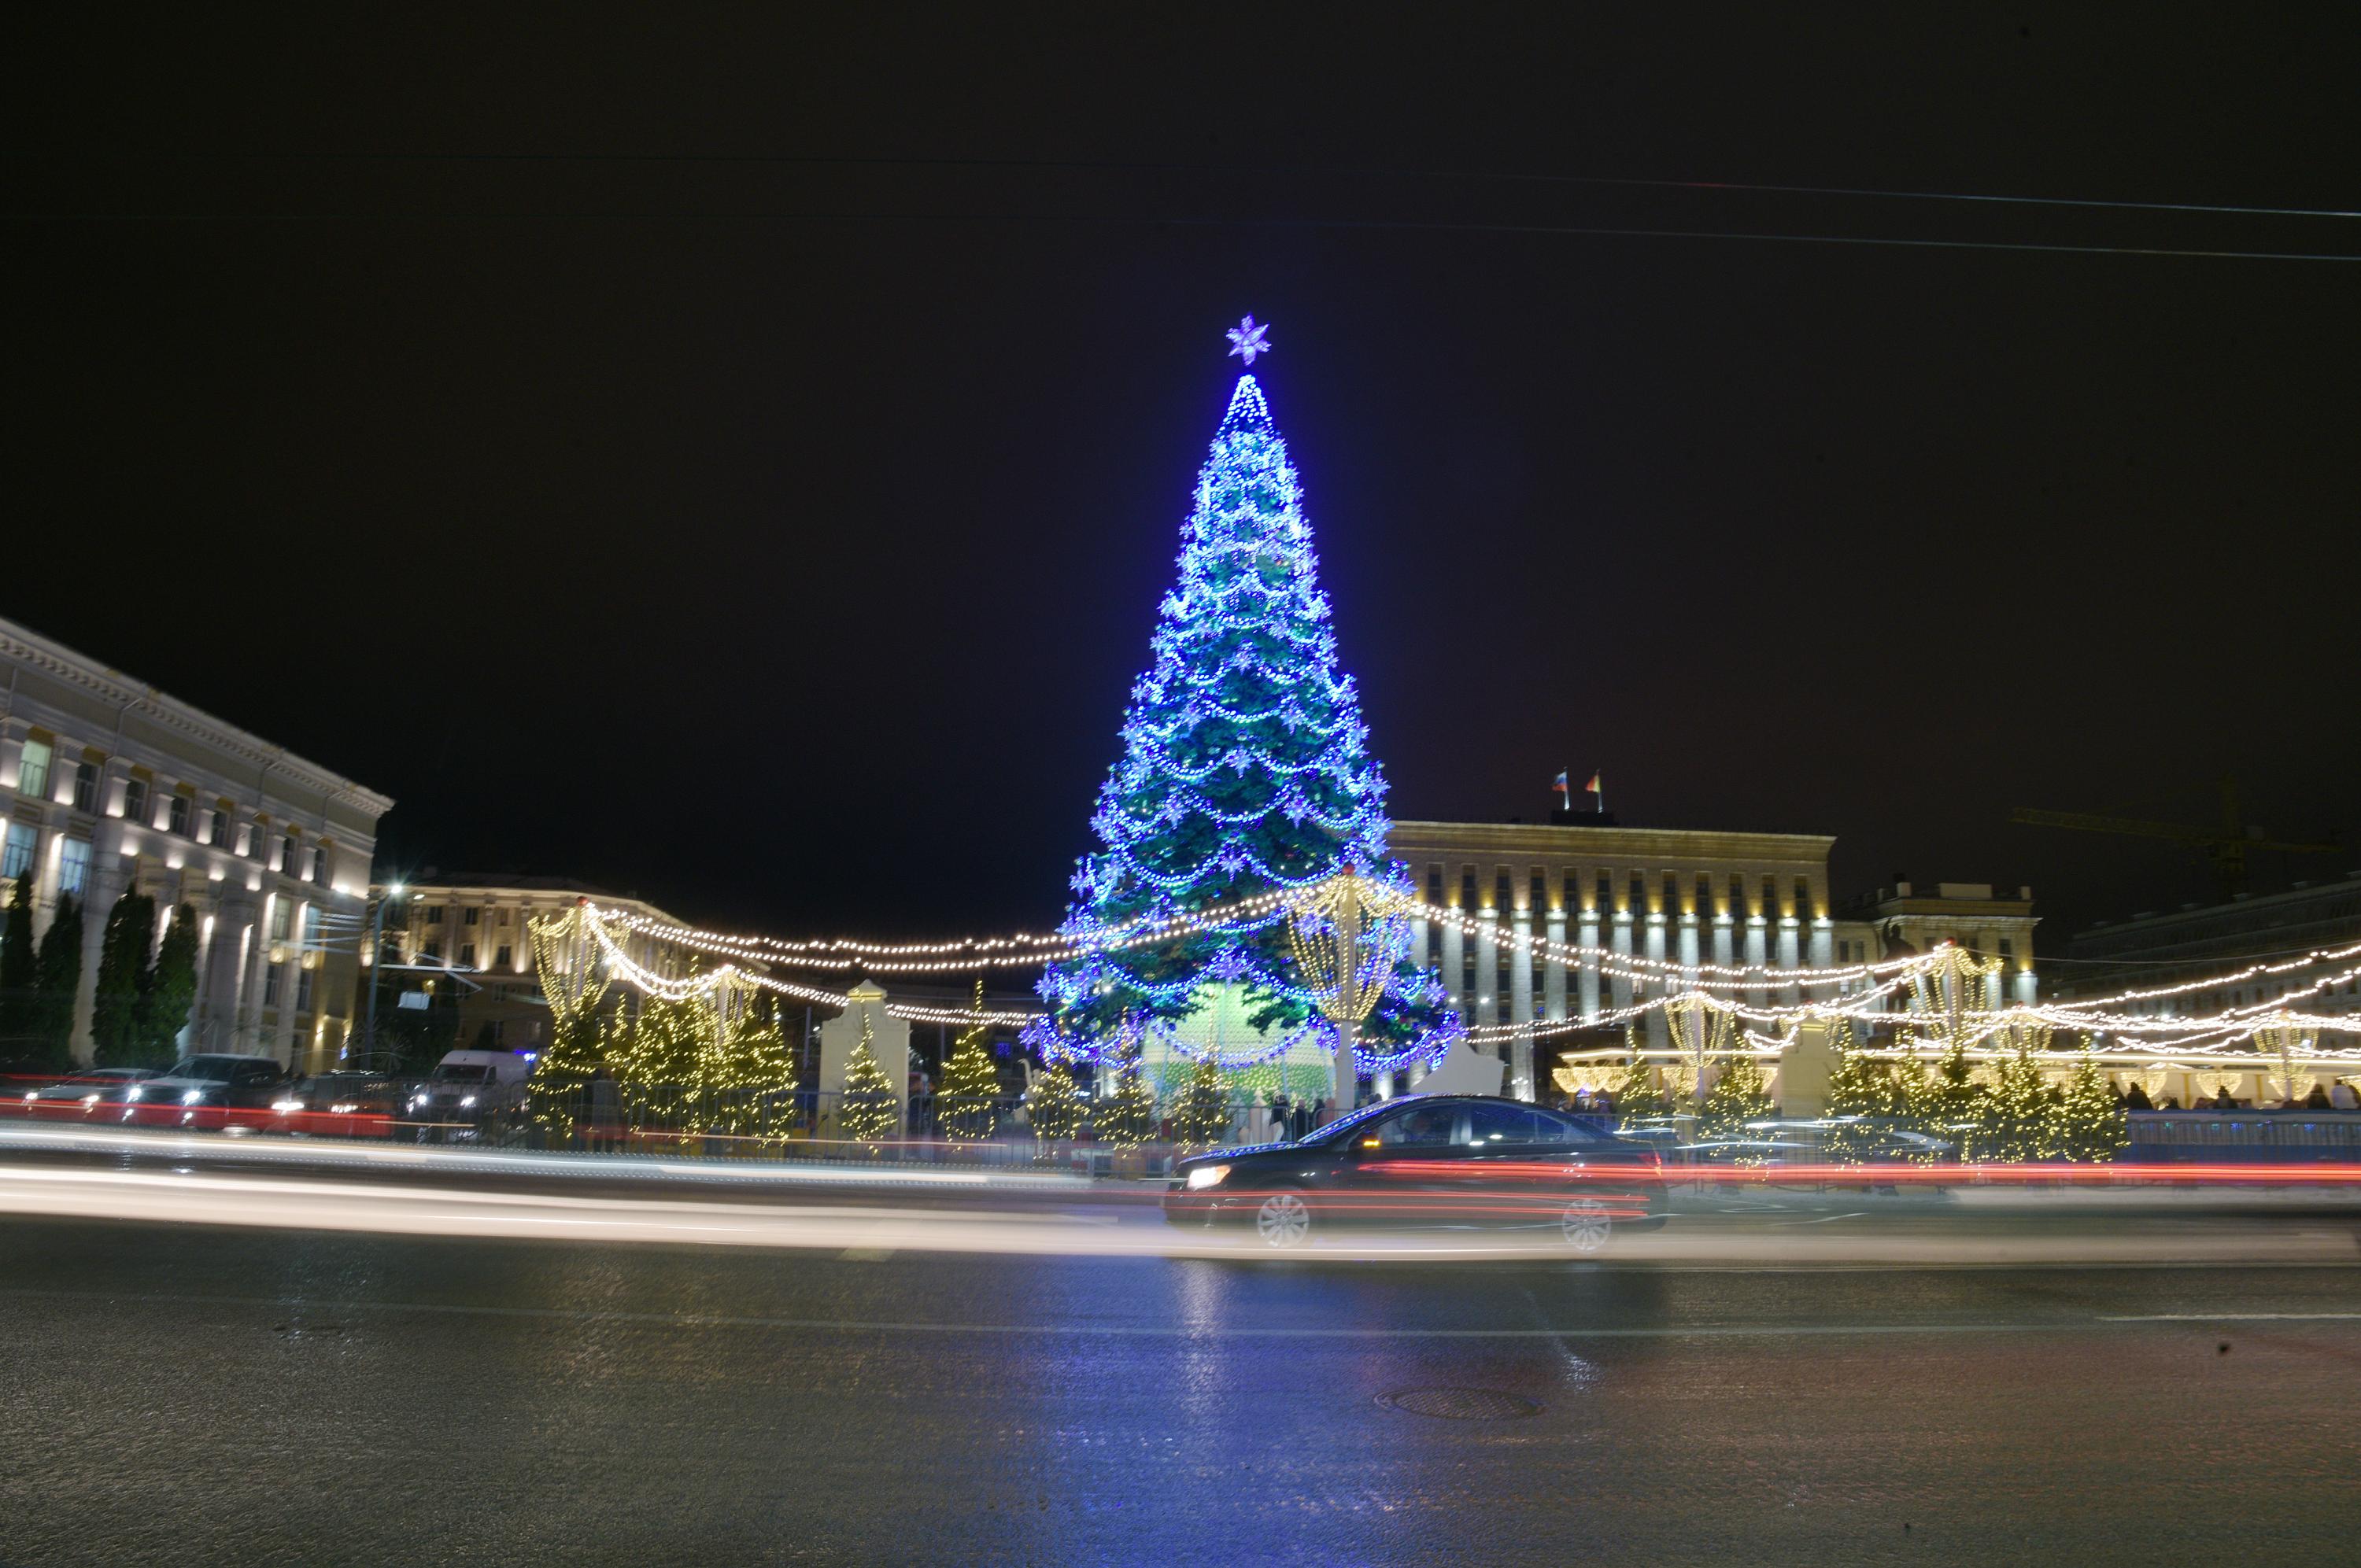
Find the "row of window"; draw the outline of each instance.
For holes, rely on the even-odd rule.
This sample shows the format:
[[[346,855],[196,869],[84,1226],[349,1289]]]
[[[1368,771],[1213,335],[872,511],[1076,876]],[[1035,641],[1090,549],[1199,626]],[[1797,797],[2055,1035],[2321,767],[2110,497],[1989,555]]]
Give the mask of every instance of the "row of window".
[[[233,841],[240,838],[234,814],[217,807],[204,812],[202,834],[198,830],[198,812],[192,795],[176,791],[166,797],[160,823],[151,808],[149,781],[135,776],[126,780],[123,816],[130,821],[241,855],[248,852],[247,843]],[[277,869],[280,873],[323,883],[326,876],[325,847],[302,845],[297,837],[288,833],[278,839]],[[26,796],[48,799],[55,754],[49,743],[29,739],[24,743],[19,766],[18,792]],[[100,811],[101,769],[97,763],[83,759],[75,762],[69,804],[75,811],[94,816]]]
[[[1462,866],[1453,905],[1458,908],[1580,909],[1585,911],[1710,913],[1725,915],[1808,916],[1816,908],[1808,877],[1794,878],[1791,901],[1782,904],[1777,876],[1766,874],[1760,878],[1759,896],[1746,875],[1730,873],[1724,890],[1710,872],[1695,872],[1693,883],[1685,886],[1685,873],[1664,871],[1656,883],[1646,872],[1563,867],[1554,899],[1548,869],[1531,867],[1521,899],[1511,867],[1496,867],[1488,901],[1481,897],[1477,867]],[[1450,891],[1443,863],[1426,866],[1426,902],[1443,905]]]
[[[445,924],[448,911],[448,905],[423,906],[423,924],[429,927],[438,927]],[[470,905],[461,907],[459,924],[471,927],[479,925],[481,916],[486,912],[482,906]],[[495,916],[493,924],[500,927],[510,926],[512,910],[505,906],[491,911]]]
[[[471,970],[478,968],[478,946],[472,942],[463,942],[458,948],[458,956],[453,967]],[[420,948],[420,961],[432,964],[443,963],[443,943],[431,939],[423,943]],[[513,947],[504,942],[496,947],[491,967],[497,970],[511,969],[513,959]]]

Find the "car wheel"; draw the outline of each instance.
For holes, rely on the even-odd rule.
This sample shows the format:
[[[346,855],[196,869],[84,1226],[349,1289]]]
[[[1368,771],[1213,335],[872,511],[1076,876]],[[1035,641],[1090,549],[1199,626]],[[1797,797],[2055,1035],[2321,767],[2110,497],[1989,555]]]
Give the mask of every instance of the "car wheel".
[[[1279,1190],[1265,1198],[1256,1212],[1256,1223],[1258,1235],[1269,1247],[1284,1249],[1301,1246],[1308,1241],[1312,1228],[1312,1212],[1301,1194],[1291,1190]]]
[[[1563,1212],[1561,1224],[1565,1240],[1576,1252],[1594,1255],[1608,1246],[1612,1232],[1612,1222],[1607,1207],[1598,1200],[1585,1198],[1571,1201]]]

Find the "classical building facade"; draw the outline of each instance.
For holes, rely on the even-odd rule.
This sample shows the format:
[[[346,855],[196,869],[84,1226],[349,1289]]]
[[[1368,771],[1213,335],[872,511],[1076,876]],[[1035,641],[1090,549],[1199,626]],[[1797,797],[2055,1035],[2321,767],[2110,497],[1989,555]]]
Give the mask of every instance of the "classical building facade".
[[[1679,964],[1817,966],[1837,962],[1828,882],[1828,837],[1635,828],[1589,823],[1577,817],[1546,823],[1481,824],[1406,821],[1394,824],[1389,844],[1431,904],[1470,912],[1477,926],[1472,938],[1455,926],[1413,927],[1413,954],[1438,967],[1454,1005],[1473,1024],[1589,1018],[1652,993],[1645,981],[1602,977],[1593,969],[1534,957],[1516,935]],[[1530,1039],[1510,1047],[1510,1091],[1530,1100],[1536,1091]]]
[[[2361,959],[2295,963],[2312,951],[2343,949],[2361,945],[2361,869],[2332,882],[2296,884],[2286,890],[2096,926],[2071,938],[2069,964],[2057,978],[2057,989],[2064,997],[2094,997],[2129,989],[2162,989],[2255,966],[2290,966],[2276,973],[2253,975],[2205,991],[2136,1003],[2133,1010],[2158,1016],[2213,1013],[2282,1000],[2311,1012],[2361,1012],[2361,978],[2341,978]]]
[[[549,1012],[542,996],[528,933],[530,920],[563,915],[586,896],[605,909],[674,926],[683,924],[652,904],[564,878],[499,873],[471,873],[371,889],[372,899],[389,901],[379,926],[385,961],[402,966],[402,984],[389,983],[379,998],[379,1008],[395,1005],[401,992],[447,986],[458,992],[458,1047],[484,1045],[524,1052],[535,1052],[547,1042]],[[661,970],[675,960],[653,938],[632,935],[620,944],[633,960]]]
[[[7,881],[32,874],[37,929],[45,931],[63,894],[84,906],[82,971],[75,1008],[73,1051],[88,1060],[92,1004],[106,914],[126,889],[149,894],[159,907],[159,931],[186,904],[199,923],[199,989],[184,1039],[189,1049],[267,1054],[300,1069],[333,1059],[355,1017],[359,937],[379,820],[391,800],[13,622],[0,619],[0,662],[7,680],[0,699],[0,798],[7,812],[0,867]]]
[[[1947,942],[1955,943],[2000,966],[1985,981],[1984,1006],[1994,1008],[2037,1001],[2032,888],[2019,886],[2012,898],[1987,883],[1938,883],[1927,885],[1898,878],[1894,883],[1850,901],[1839,910],[1835,928],[1839,964],[1926,952]]]

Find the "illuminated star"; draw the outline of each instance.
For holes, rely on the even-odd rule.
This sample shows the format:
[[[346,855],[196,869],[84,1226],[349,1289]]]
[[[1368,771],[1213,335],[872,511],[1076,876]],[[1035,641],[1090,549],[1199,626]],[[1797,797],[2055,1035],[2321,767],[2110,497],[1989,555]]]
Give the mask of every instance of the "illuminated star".
[[[1251,367],[1257,355],[1269,352],[1272,346],[1265,341],[1268,324],[1257,324],[1250,313],[1243,317],[1238,326],[1228,331],[1225,336],[1233,345],[1228,352],[1231,356],[1241,356],[1246,365]]]

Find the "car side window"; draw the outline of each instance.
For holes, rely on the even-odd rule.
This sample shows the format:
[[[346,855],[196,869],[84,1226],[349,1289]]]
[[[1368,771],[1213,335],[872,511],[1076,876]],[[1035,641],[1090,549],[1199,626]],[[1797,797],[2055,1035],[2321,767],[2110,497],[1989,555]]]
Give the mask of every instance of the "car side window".
[[[1455,1113],[1448,1106],[1418,1106],[1389,1118],[1377,1130],[1381,1148],[1445,1147],[1451,1143]]]
[[[1522,1106],[1478,1102],[1467,1105],[1466,1142],[1473,1148],[1483,1149],[1529,1146],[1533,1141],[1533,1114]]]
[[[1534,1121],[1536,1141],[1554,1146],[1597,1143],[1605,1140],[1606,1135],[1597,1128],[1545,1110],[1531,1112]]]

